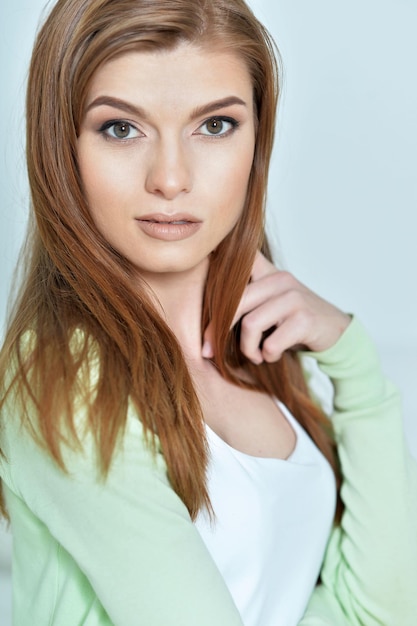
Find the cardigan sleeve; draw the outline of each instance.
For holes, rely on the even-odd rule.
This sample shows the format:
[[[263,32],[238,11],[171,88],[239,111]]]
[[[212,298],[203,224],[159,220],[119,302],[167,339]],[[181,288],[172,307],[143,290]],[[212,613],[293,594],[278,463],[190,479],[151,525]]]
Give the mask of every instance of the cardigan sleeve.
[[[115,455],[106,482],[98,477],[92,436],[84,435],[82,451],[72,452],[66,449],[64,458],[67,470],[65,474],[25,430],[16,426],[17,419],[4,418],[5,452],[9,462],[3,461],[3,478],[12,492],[48,530],[52,537],[74,560],[89,582],[104,610],[98,626],[136,626],[140,624],[188,626],[242,626],[241,619],[223,580],[190,518],[187,509],[170,485],[164,460],[160,452],[154,457],[145,444],[140,422],[130,409],[122,445]]]
[[[416,465],[408,450],[404,437],[399,394],[393,385],[384,378],[374,347],[360,323],[354,318],[346,331],[333,347],[321,353],[307,353],[316,359],[321,370],[330,377],[334,388],[334,410],[332,418],[342,474],[341,497],[345,506],[340,526],[334,529],[330,538],[321,574],[321,584],[316,588],[300,626],[415,626],[417,617],[417,476]]]

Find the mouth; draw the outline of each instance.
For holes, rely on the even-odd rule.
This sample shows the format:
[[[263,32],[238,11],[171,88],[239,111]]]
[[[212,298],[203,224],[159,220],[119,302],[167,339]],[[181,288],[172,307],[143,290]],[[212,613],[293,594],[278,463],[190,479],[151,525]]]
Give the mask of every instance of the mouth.
[[[172,215],[158,214],[149,214],[137,218],[138,221],[166,225],[184,225],[189,224],[198,223],[201,221],[191,215],[187,214],[176,214]]]
[[[180,220],[170,221],[172,220],[150,220],[141,219],[138,221],[144,221],[150,223],[164,224],[179,225],[184,224],[191,223],[190,221]]]
[[[180,241],[194,235],[199,230],[202,225],[202,221],[190,214],[182,213],[176,213],[171,215],[156,213],[136,217],[136,220],[142,232],[152,238],[167,242]]]

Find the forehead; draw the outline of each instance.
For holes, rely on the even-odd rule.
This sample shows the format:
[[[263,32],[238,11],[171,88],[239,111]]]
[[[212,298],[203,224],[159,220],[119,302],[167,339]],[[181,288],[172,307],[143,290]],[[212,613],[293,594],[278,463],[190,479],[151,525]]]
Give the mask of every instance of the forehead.
[[[153,51],[130,50],[104,63],[93,75],[87,96],[87,105],[96,98],[105,95],[134,100],[151,105],[164,103],[172,107],[193,107],[205,101],[235,95],[249,101],[252,99],[252,80],[248,69],[243,59],[235,51],[202,48],[194,44],[182,43],[173,49]]]

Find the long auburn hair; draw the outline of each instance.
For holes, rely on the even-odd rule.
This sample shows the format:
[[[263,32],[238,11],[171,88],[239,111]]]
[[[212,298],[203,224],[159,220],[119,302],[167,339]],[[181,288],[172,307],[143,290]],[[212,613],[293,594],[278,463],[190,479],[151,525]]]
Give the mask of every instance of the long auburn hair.
[[[163,451],[171,485],[186,505],[193,520],[202,506],[211,510],[206,484],[207,448],[202,411],[180,347],[172,331],[158,313],[146,284],[132,286],[132,266],[101,237],[89,213],[77,163],[77,135],[91,78],[99,66],[116,55],[133,48],[141,50],[171,49],[182,41],[234,51],[244,60],[252,77],[257,126],[255,154],[243,214],[234,228],[211,256],[204,296],[202,330],[212,321],[215,341],[215,363],[222,376],[238,385],[260,390],[281,399],[304,427],[332,465],[337,476],[333,438],[328,420],[310,399],[297,355],[289,350],[277,363],[254,366],[239,351],[239,325],[230,331],[231,322],[250,275],[255,254],[259,248],[270,257],[264,231],[264,208],[279,86],[279,67],[272,39],[243,0],[58,0],[38,35],[32,56],[27,93],[27,159],[33,214],[30,230],[26,273],[9,326],[0,359],[1,407],[9,393],[20,400],[22,416],[36,437],[64,470],[61,444],[69,438],[75,446],[78,442],[74,418],[75,406],[83,394],[88,424],[95,437],[101,469],[105,476],[126,423],[128,406],[132,403],[144,428],[145,437],[153,452]],[[90,381],[89,368],[95,363],[94,390],[80,386],[80,380]],[[242,380],[236,372],[242,369],[250,374],[251,384]],[[6,383],[11,362],[15,363],[13,378]],[[29,329],[31,340],[22,339]]]

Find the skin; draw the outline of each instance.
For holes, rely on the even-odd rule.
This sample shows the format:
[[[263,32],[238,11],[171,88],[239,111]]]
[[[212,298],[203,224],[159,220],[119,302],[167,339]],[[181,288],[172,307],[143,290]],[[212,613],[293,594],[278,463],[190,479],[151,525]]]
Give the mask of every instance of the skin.
[[[87,111],[80,130],[78,145],[79,163],[92,214],[98,228],[107,240],[136,266],[140,274],[151,284],[184,272],[190,276],[206,270],[208,256],[232,229],[242,211],[254,154],[255,132],[251,82],[245,66],[234,54],[201,51],[184,43],[175,50],[149,53],[135,51],[116,58],[99,69],[93,78],[87,100]],[[199,223],[198,229],[189,237],[178,240],[153,238],[139,226],[141,217],[162,216],[168,220],[185,215]],[[211,106],[210,112],[197,111],[206,106]],[[102,129],[114,120],[119,120],[118,124]],[[116,134],[126,134],[126,138],[118,138]]]
[[[222,378],[212,364],[211,327],[207,327],[201,347],[201,315],[204,286],[210,254],[235,225],[243,209],[256,141],[251,79],[245,64],[234,52],[202,49],[194,45],[182,44],[172,50],[159,52],[132,51],[106,63],[94,75],[87,98],[86,109],[78,139],[78,157],[81,175],[92,215],[98,229],[112,246],[129,259],[154,292],[163,314],[179,341],[193,377],[207,424],[230,445],[252,456],[287,458],[295,446],[295,434],[273,399],[260,393],[235,387]],[[252,278],[237,309],[234,322],[242,318],[241,346],[244,354],[255,363],[278,360],[285,349],[299,346],[318,351],[334,345],[351,320],[348,316],[309,290],[288,273],[279,271],[259,253],[253,267]],[[262,333],[273,325],[276,329],[259,348]],[[156,217],[157,224],[149,225],[149,216]],[[171,220],[192,224],[169,224]]]
[[[250,282],[246,288],[233,320],[232,327],[241,317],[241,347],[244,354],[255,363],[274,362],[278,360],[285,350],[297,348],[320,352],[334,345],[351,321],[350,317],[310,290],[289,273],[278,270],[259,252],[254,263]],[[208,359],[213,356],[210,340],[211,332],[210,326],[206,331],[202,354]],[[263,332],[275,326],[275,330],[262,344],[262,349],[259,348]]]

